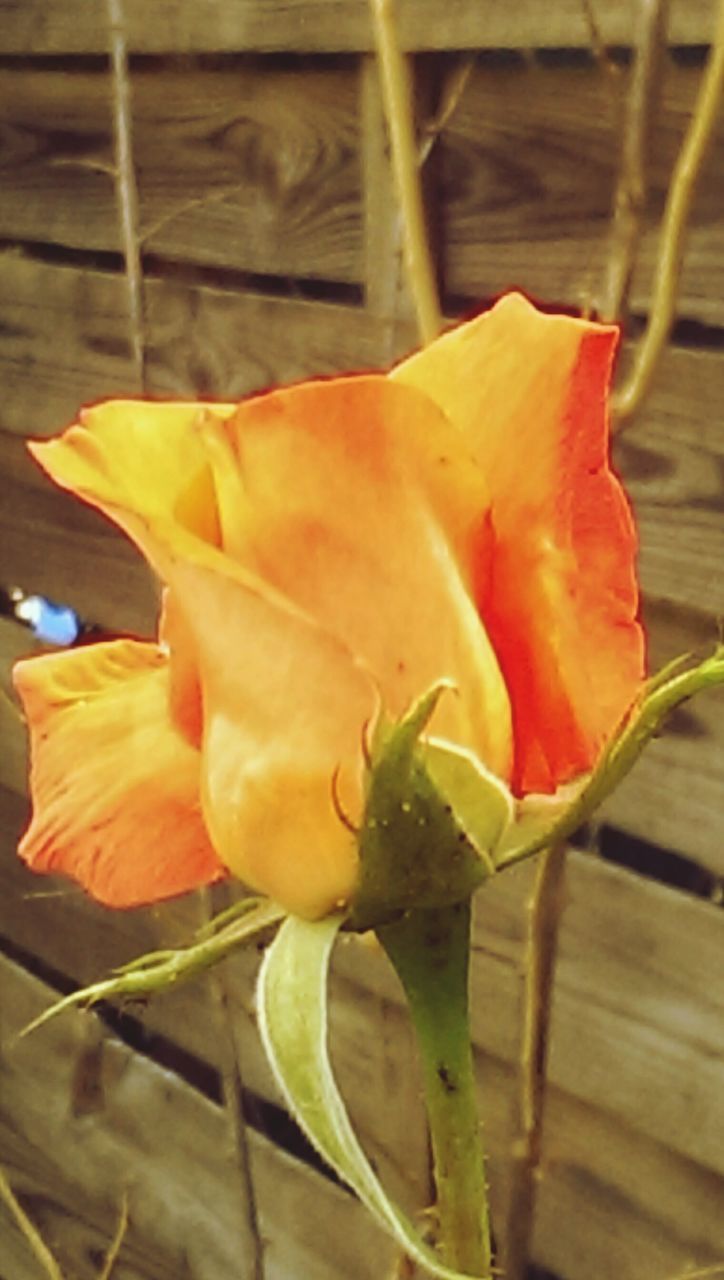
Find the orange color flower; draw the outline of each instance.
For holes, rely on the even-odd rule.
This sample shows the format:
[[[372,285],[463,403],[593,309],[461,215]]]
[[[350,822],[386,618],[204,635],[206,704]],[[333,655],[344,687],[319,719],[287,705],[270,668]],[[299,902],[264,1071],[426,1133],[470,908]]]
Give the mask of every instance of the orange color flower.
[[[606,394],[616,330],[542,313],[512,294],[489,312],[453,330],[391,372],[302,384],[233,406],[112,402],[89,410],[60,439],[30,448],[52,478],[109,515],[136,542],[167,587],[158,645],[118,642],[27,660],[16,671],[32,734],[34,818],[20,851],[36,869],[67,871],[103,902],[120,907],[177,893],[231,871],[296,914],[314,918],[349,900],[357,875],[356,839],[338,816],[332,790],[354,822],[362,815],[364,770],[360,737],[381,696],[387,712],[397,716],[432,682],[449,679],[459,696],[441,698],[431,726],[435,736],[467,748],[518,793],[547,792],[589,770],[641,688],[643,643],[636,617],[635,536],[626,500],[607,462]]]

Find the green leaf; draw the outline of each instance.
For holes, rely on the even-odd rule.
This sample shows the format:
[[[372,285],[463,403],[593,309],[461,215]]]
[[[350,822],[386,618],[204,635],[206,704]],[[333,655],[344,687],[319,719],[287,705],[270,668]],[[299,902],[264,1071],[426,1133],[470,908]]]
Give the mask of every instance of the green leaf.
[[[344,918],[336,916],[312,923],[291,917],[286,921],[266,953],[259,976],[257,999],[259,1027],[266,1055],[292,1115],[328,1165],[353,1189],[362,1202],[416,1264],[440,1280],[471,1280],[443,1265],[433,1251],[425,1244],[404,1214],[390,1201],[370,1165],[356,1137],[334,1078],[327,1050],[327,977],[332,946]]]
[[[474,890],[494,869],[490,853],[511,817],[514,807],[504,785],[492,777],[469,752],[440,741],[421,737],[440,697],[450,686],[440,682],[424,694],[397,723],[379,722],[374,733],[363,822],[359,840],[360,872],[348,922],[353,929],[371,929],[409,909],[448,905],[468,899]]]

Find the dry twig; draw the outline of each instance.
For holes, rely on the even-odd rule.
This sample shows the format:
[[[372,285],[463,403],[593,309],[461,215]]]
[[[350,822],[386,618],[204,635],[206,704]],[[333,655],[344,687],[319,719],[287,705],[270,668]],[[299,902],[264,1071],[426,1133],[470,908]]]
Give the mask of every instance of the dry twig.
[[[414,122],[413,89],[409,63],[400,50],[395,26],[393,0],[370,0],[376,48],[381,77],[382,93],[391,145],[393,173],[402,219],[403,253],[422,343],[433,339],[440,331],[442,325],[434,267],[427,233]]]
[[[247,1268],[245,1274],[249,1280],[264,1280],[263,1242],[259,1224],[243,1098],[243,1084],[239,1041],[235,1026],[235,1017],[231,997],[228,963],[224,962],[211,970],[209,978],[216,1017],[224,1110],[239,1180],[239,1195],[241,1215],[242,1249]],[[200,894],[204,922],[207,926],[212,919],[210,891],[206,890]]]
[[[604,40],[592,5],[591,0],[580,0],[581,8],[585,22],[588,28],[590,45],[593,54],[597,61],[603,65],[612,67],[607,48]]]
[[[724,81],[724,0],[720,0],[712,46],[692,117],[673,172],[662,223],[660,248],[655,269],[648,324],[636,351],[632,370],[626,383],[614,397],[613,409],[616,426],[620,426],[634,414],[647,393],[660,355],[666,343],[674,319],[687,225],[697,181],[718,115]]]
[[[636,51],[623,127],[623,142],[605,276],[598,312],[602,321],[624,320],[628,295],[642,229],[642,221],[646,206],[648,190],[648,163],[653,120],[658,100],[661,66],[665,49],[669,0],[641,0],[635,41]]]
[[[108,1249],[98,1280],[110,1280],[112,1271],[119,1254],[128,1226],[129,1219],[127,1194],[124,1190],[122,1197],[118,1223],[114,1237]]]
[[[418,151],[418,163],[420,167],[424,166],[436,142],[449,123],[459,105],[475,64],[475,55],[466,55],[455,64],[443,86],[439,106],[435,114],[423,124],[422,138]]]
[[[116,161],[116,186],[127,284],[131,348],[138,375],[140,391],[145,389],[146,373],[145,315],[139,230],[138,196],[132,149],[132,124],[128,59],[124,17],[123,0],[108,0],[111,58],[113,73],[113,97]]]
[[[518,1083],[518,1135],[514,1146],[511,1188],[502,1260],[506,1280],[523,1280],[528,1262],[534,1218],[536,1185],[540,1175],[545,1084],[555,967],[558,944],[559,926],[563,905],[563,884],[566,861],[566,847],[560,843],[541,853],[529,909],[529,923],[524,965],[524,1013]]]
[[[23,1209],[14,1193],[4,1172],[0,1168],[0,1200],[6,1205],[16,1222],[33,1255],[42,1267],[45,1274],[51,1280],[64,1280],[60,1267],[50,1252],[36,1228]]]

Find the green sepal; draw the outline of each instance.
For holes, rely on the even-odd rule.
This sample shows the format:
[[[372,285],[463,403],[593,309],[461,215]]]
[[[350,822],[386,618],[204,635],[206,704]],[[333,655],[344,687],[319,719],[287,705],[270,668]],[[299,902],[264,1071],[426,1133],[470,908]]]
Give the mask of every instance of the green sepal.
[[[259,1028],[266,1055],[290,1113],[327,1164],[347,1183],[384,1229],[393,1236],[405,1253],[424,1271],[442,1280],[471,1280],[445,1265],[420,1237],[415,1228],[387,1196],[357,1140],[334,1078],[327,1048],[327,975],[334,941],[344,917],[334,916],[312,923],[289,917],[266,952],[260,971],[257,990],[257,1008]]]
[[[513,803],[504,785],[485,770],[469,752],[436,739],[421,738],[439,699],[450,686],[440,682],[427,691],[400,720],[392,724],[380,718],[373,733],[364,815],[359,836],[360,871],[347,925],[358,930],[372,929],[408,909],[449,905],[466,900],[480,883],[495,870],[490,854],[513,815]]]
[[[669,664],[648,682],[640,700],[607,748],[592,773],[562,788],[553,796],[527,796],[519,806],[516,821],[508,828],[494,853],[495,864],[498,870],[531,856],[542,849],[566,839],[589,818],[633,768],[647,744],[655,735],[670,712],[698,692],[724,683],[724,645],[719,645],[713,654],[695,666],[682,671],[683,657]]]

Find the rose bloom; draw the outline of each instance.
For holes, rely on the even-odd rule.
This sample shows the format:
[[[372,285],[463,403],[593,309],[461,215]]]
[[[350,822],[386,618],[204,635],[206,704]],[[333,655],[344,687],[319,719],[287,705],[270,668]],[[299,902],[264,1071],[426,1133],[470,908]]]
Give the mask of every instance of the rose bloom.
[[[19,851],[33,869],[69,873],[103,904],[120,907],[152,902],[233,874],[298,915],[314,919],[350,901],[358,871],[357,841],[338,809],[360,822],[364,800],[363,730],[380,704],[396,717],[437,680],[451,680],[458,691],[440,698],[429,732],[471,752],[519,796],[552,792],[589,771],[642,688],[643,654],[635,570],[635,533],[627,501],[609,465],[606,398],[617,331],[581,320],[541,314],[520,295],[510,294],[488,312],[452,330],[388,373],[307,382],[231,404],[108,402],[89,409],[59,439],[29,447],[51,478],[108,515],[134,540],[165,585],[158,641],[116,640],[25,660],[14,671],[31,732],[33,818]]]

